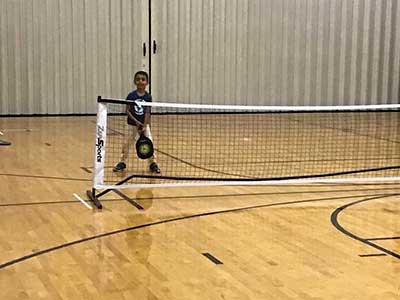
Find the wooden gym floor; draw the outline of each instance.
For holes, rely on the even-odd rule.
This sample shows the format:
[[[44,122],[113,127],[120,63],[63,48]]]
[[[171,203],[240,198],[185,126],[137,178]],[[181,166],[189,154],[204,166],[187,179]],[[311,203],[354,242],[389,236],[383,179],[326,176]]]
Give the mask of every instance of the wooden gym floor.
[[[311,185],[133,189],[123,191],[130,201],[115,193],[108,194],[103,200],[104,210],[89,209],[73,197],[74,192],[86,200],[85,191],[91,187],[91,173],[94,133],[94,117],[0,118],[0,129],[5,135],[0,138],[12,141],[12,146],[0,146],[0,299],[190,299],[400,299],[400,186],[394,183],[376,184],[317,184]]]

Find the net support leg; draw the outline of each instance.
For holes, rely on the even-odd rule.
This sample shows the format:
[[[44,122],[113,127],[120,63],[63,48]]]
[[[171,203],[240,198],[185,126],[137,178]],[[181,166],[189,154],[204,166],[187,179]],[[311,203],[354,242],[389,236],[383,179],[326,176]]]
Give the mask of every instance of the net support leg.
[[[3,140],[0,140],[0,146],[7,146],[11,145],[11,142]]]
[[[100,209],[102,208],[102,205],[100,201],[99,202],[99,197],[100,197],[110,192],[110,191],[114,191],[114,189],[107,189],[97,194],[96,193],[96,189],[94,188],[90,191],[88,189],[86,193],[90,200],[94,202],[95,206]],[[124,183],[132,178],[136,176],[137,175],[133,175],[131,176],[130,176],[117,183],[116,185],[120,185]]]
[[[102,209],[102,205],[98,198],[98,195],[96,195],[96,190],[93,188],[90,192],[90,190],[87,191],[87,195],[89,198],[95,205],[98,209]]]

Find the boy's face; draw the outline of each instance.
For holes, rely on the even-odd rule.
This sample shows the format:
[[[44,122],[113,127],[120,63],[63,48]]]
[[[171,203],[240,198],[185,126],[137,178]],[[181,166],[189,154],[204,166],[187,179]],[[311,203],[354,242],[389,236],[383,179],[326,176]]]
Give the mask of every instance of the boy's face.
[[[145,90],[146,87],[148,83],[147,82],[146,76],[142,75],[143,74],[139,74],[135,77],[134,82],[135,84],[139,90]]]

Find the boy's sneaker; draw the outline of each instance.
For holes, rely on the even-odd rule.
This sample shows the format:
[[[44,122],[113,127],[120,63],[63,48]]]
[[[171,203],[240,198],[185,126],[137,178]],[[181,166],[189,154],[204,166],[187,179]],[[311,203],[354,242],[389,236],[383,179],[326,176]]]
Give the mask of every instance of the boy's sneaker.
[[[126,164],[124,162],[120,162],[113,168],[113,172],[119,172],[123,171],[126,167]]]
[[[153,173],[160,173],[161,171],[157,164],[158,163],[152,162],[149,167],[150,171]]]

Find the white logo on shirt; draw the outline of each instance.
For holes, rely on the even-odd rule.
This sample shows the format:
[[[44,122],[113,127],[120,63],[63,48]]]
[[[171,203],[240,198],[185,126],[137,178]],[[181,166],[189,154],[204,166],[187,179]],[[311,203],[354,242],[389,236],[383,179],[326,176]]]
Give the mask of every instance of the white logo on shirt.
[[[138,115],[143,115],[144,113],[144,107],[139,103],[144,103],[145,101],[141,99],[139,99],[134,102],[136,102],[134,106],[135,114]]]

